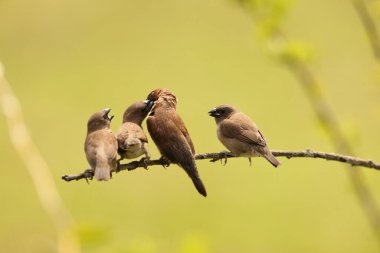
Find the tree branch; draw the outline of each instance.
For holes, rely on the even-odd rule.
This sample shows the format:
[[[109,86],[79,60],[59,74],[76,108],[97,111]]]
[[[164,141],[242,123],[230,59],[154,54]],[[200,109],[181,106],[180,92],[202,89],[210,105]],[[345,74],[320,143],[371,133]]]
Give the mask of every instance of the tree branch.
[[[338,154],[321,152],[308,150],[303,151],[272,151],[273,155],[277,157],[295,158],[299,157],[312,158],[317,158],[344,163],[348,164],[352,166],[358,166],[380,170],[380,164],[376,163],[371,160],[367,160],[355,157]],[[138,168],[146,168],[149,166],[159,165],[164,166],[169,166],[169,164],[163,164],[161,160],[156,160],[135,161],[125,164],[121,164],[118,166],[118,170],[121,171],[125,170],[129,171],[134,170]],[[209,153],[199,154],[195,155],[195,159],[198,160],[210,159],[210,162],[215,162],[219,160],[224,160],[225,164],[227,162],[227,158],[235,158],[240,157],[232,153],[228,152],[222,152],[218,153]],[[92,169],[86,169],[85,171],[79,174],[73,175],[65,175],[61,178],[67,182],[75,180],[87,179],[92,179],[94,175]]]

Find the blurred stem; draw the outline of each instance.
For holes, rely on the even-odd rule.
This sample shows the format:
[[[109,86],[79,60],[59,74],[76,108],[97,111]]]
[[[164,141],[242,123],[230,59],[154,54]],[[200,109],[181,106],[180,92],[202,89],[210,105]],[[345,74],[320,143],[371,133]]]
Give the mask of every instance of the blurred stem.
[[[79,240],[76,233],[73,220],[69,212],[64,205],[47,163],[39,152],[30,135],[22,114],[21,107],[18,99],[12,90],[10,85],[5,78],[2,64],[0,63],[0,106],[2,109],[8,126],[10,138],[14,147],[20,158],[24,163],[32,179],[38,197],[43,208],[46,212],[53,223],[57,233],[57,253],[77,253],[81,252]]]
[[[372,50],[376,59],[380,61],[380,39],[379,32],[377,28],[376,24],[373,19],[366,3],[364,0],[352,0],[352,2],[364,27],[371,44]]]
[[[338,153],[354,154],[353,148],[347,140],[340,128],[337,118],[321,91],[321,88],[314,73],[310,69],[305,60],[296,55],[288,55],[285,57],[281,53],[276,55],[284,64],[294,76],[305,92],[319,121],[329,136],[333,145]],[[379,244],[380,244],[380,210],[371,192],[366,185],[365,180],[360,170],[355,170],[349,167],[348,170],[353,187],[363,210],[371,226]],[[371,39],[372,46],[377,58],[380,52],[379,39],[375,25],[369,15],[368,10],[362,0],[352,0],[358,10],[359,14],[366,14],[360,17],[365,25]],[[271,30],[274,31],[266,37],[266,42],[281,41],[281,48],[288,48],[289,44],[286,33],[282,32],[278,21],[276,28]],[[260,20],[255,20],[255,13],[247,2],[252,1],[246,0],[244,1],[239,1],[244,9],[249,11],[254,21],[260,25]]]
[[[298,80],[305,92],[317,116],[319,121],[329,136],[336,151],[352,155],[354,154],[351,144],[347,141],[331,108],[322,94],[321,90],[316,78],[305,63],[297,60],[286,61],[286,65]],[[355,170],[349,167],[348,170],[351,181],[362,207],[365,212],[379,242],[380,244],[380,211],[375,199],[366,184],[362,172],[359,170]]]
[[[286,61],[285,60],[285,64],[297,79],[302,86],[317,116],[319,121],[322,125],[332,141],[332,143],[337,151],[345,153],[352,155],[353,151],[351,146],[344,136],[339,126],[339,124],[335,116],[323,95],[322,94],[321,88],[318,83],[316,78],[308,67],[305,63],[295,59],[292,60]]]
[[[306,151],[272,151],[272,154],[277,157],[296,158],[317,158],[345,163],[346,163],[352,166],[360,166],[380,170],[380,164],[374,162],[370,160],[366,160],[355,157],[331,153],[320,152],[318,151],[304,150]],[[118,170],[121,171],[125,170],[129,171],[134,170],[138,168],[142,168],[146,169],[150,166],[158,165],[165,166],[169,166],[169,164],[163,164],[159,158],[158,160],[145,160],[135,161],[125,164],[121,164],[118,166]],[[240,156],[229,152],[220,152],[218,153],[209,153],[199,154],[195,155],[195,160],[199,160],[210,159],[210,162],[215,162],[219,160],[225,164],[226,164],[228,158],[236,158]],[[88,179],[92,179],[94,175],[93,171],[91,169],[87,169],[83,172],[75,175],[65,175],[61,178],[67,182],[75,180]]]

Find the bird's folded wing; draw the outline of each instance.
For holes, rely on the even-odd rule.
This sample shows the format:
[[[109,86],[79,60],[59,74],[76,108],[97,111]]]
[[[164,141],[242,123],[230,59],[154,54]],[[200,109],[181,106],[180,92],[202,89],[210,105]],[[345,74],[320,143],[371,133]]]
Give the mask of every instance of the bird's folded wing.
[[[139,125],[135,124],[131,124],[131,128],[130,129],[131,135],[133,135],[135,139],[136,138],[143,142],[148,142],[148,140],[144,132],[143,131],[143,130]]]
[[[235,138],[243,142],[249,143],[250,144],[262,146],[266,146],[266,142],[262,134],[256,129],[255,128],[238,121],[226,120],[225,119],[221,125],[220,124],[220,129],[223,135],[228,138]]]
[[[195,154],[195,149],[193,143],[185,125],[181,118],[177,115],[172,119],[175,125],[180,131],[182,133],[186,140],[189,145],[193,155]]]

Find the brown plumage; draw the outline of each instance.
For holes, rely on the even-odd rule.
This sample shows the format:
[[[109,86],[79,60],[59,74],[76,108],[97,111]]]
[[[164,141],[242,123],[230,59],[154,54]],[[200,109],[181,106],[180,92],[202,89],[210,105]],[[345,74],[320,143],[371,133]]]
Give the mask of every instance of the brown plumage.
[[[87,135],[84,147],[87,159],[91,167],[94,172],[94,177],[98,180],[102,181],[102,180],[106,181],[110,179],[112,171],[116,170],[117,164],[117,149],[118,147],[116,138],[112,132],[110,128],[110,123],[113,117],[114,116],[109,116],[110,109],[107,108],[101,111],[94,113],[90,118],[87,124]]]
[[[116,134],[116,136],[118,143],[118,152],[121,158],[133,159],[145,154],[145,159],[150,159],[150,155],[148,149],[148,140],[143,130],[141,125],[143,121],[149,112],[150,108],[148,106],[147,102],[139,101],[129,106],[125,111],[123,117],[123,122]]]
[[[194,146],[184,123],[176,111],[176,107],[177,101],[175,95],[170,91],[166,89],[156,89],[149,94],[148,99],[150,101],[155,101],[151,112],[148,117],[147,122],[148,130],[151,136],[163,157],[183,168],[188,175],[192,180],[196,188],[201,195],[207,196],[206,190],[199,176],[194,158],[195,151]]]
[[[227,149],[236,154],[248,157],[251,163],[251,157],[256,156],[261,156],[267,159],[272,165],[276,167],[280,165],[280,163],[273,155],[267,146],[266,140],[254,122],[249,117],[232,106],[226,105],[222,105],[215,108],[209,112],[210,116],[214,117],[217,124],[217,134],[218,138]]]

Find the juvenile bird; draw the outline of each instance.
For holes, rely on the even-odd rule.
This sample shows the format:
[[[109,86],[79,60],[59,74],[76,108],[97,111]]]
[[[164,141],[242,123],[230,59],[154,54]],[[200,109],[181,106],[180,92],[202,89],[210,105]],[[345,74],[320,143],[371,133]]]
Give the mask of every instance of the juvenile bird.
[[[86,156],[89,163],[91,167],[94,172],[94,177],[98,180],[102,181],[102,180],[106,181],[110,179],[112,171],[116,170],[117,164],[117,149],[118,147],[116,138],[112,132],[110,128],[110,123],[113,117],[109,115],[110,109],[108,108],[101,111],[97,112],[92,115],[88,121],[87,126],[87,135],[84,147]]]
[[[170,162],[175,163],[182,167],[192,180],[198,192],[203,196],[207,196],[206,189],[202,182],[198,173],[194,157],[195,151],[193,143],[186,128],[184,123],[176,111],[177,100],[175,95],[170,91],[166,89],[157,89],[148,94],[148,101],[153,101],[154,103],[151,112],[148,117],[147,122],[148,130],[152,138],[159,150],[162,156],[162,160],[168,159]]]
[[[147,103],[148,102],[140,101],[129,106],[125,111],[123,117],[123,122],[116,134],[118,145],[118,152],[122,159],[126,158],[129,159],[133,159],[145,154],[145,159],[150,160],[150,155],[148,149],[148,140],[143,130],[141,125],[143,121],[149,112],[150,108]]]
[[[217,134],[218,138],[225,147],[233,153],[242,156],[248,157],[251,165],[251,157],[256,156],[262,156],[268,160],[272,165],[276,167],[280,165],[280,162],[276,159],[267,146],[266,140],[254,122],[249,117],[232,106],[226,105],[221,105],[209,111],[209,115],[215,118],[217,126]]]

